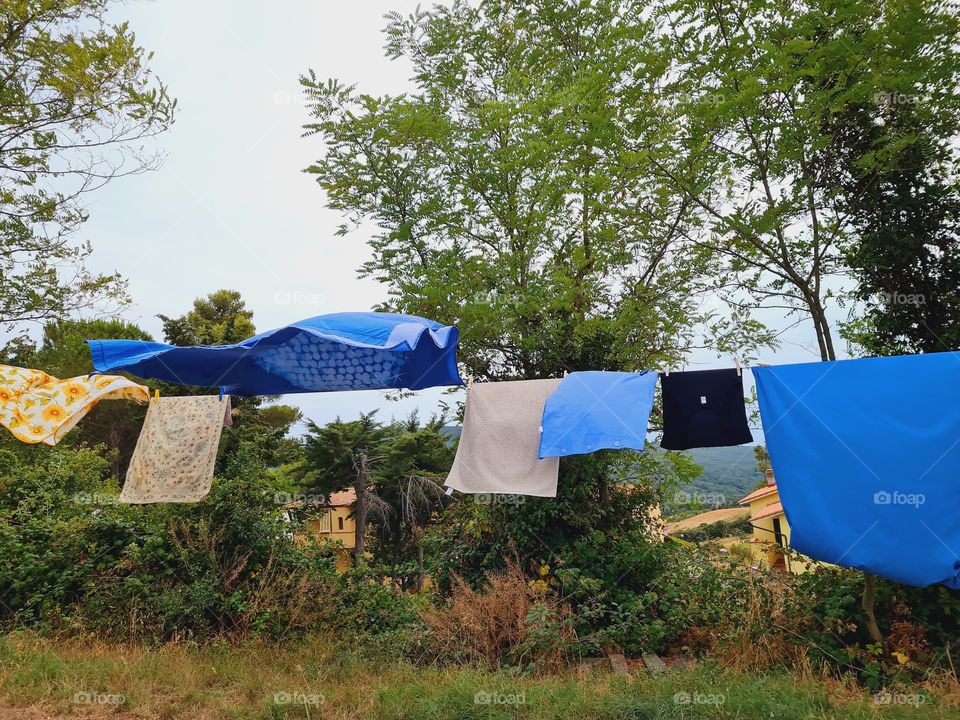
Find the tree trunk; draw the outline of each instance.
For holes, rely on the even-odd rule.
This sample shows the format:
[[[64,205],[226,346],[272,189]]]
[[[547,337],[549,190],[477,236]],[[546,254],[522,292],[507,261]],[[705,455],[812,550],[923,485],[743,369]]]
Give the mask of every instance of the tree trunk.
[[[417,543],[417,570],[418,570],[415,588],[418,593],[422,591],[424,583],[425,572],[424,569],[424,550],[422,541]]]
[[[876,584],[876,578],[873,574],[864,572],[864,590],[862,598],[862,606],[867,618],[867,630],[873,642],[882,646],[884,642],[884,638],[881,632],[875,616]]]
[[[366,456],[361,456],[359,463],[356,479],[354,484],[356,496],[356,501],[354,510],[355,522],[355,566],[363,562],[365,550],[365,537],[367,514],[366,492],[368,483],[367,479]]]

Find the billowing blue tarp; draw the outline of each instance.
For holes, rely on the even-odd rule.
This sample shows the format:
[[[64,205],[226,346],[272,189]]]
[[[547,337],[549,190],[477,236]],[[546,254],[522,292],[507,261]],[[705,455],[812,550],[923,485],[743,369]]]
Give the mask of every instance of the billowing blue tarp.
[[[456,363],[457,329],[415,316],[370,312],[364,313],[340,313],[313,317],[251,338],[235,345],[182,347],[150,342],[119,340],[88,340],[96,372],[127,372],[135,376],[194,386],[219,387],[230,394],[247,396],[366,389],[420,389],[437,386],[462,385]]]
[[[766,440],[790,533],[790,545],[800,552],[818,560],[861,569],[913,586],[941,583],[957,589],[960,582],[960,353],[939,353],[933,354],[753,368]]]
[[[569,374],[547,399],[544,408],[539,453],[540,459],[588,453],[603,449],[644,449],[649,416],[653,406],[657,372],[648,371],[644,373],[583,371]]]

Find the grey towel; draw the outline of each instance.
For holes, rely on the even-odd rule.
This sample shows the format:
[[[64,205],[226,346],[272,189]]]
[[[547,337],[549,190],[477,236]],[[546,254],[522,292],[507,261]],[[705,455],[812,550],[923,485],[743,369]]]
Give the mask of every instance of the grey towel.
[[[537,459],[545,400],[561,384],[559,379],[476,384],[470,387],[467,394],[462,434],[453,466],[445,484],[466,493],[516,494],[549,497],[556,497],[559,463],[559,458]]]

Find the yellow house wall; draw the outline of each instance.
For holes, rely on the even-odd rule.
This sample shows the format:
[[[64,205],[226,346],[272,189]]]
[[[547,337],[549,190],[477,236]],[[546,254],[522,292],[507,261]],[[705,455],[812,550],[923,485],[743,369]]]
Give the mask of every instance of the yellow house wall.
[[[777,554],[772,550],[775,540],[773,517],[768,517],[758,521],[750,520],[754,526],[752,548],[754,552],[754,560],[765,567],[770,567],[777,559]],[[794,553],[786,557],[787,565],[789,572],[797,574],[808,572],[820,565],[826,565],[805,556]],[[773,494],[756,500],[749,504],[751,517],[755,516],[772,503],[781,501],[777,492]],[[789,548],[791,544],[791,528],[784,514],[779,514],[781,532]]]
[[[323,519],[315,517],[308,520],[306,524],[307,530],[317,537],[341,542],[345,549],[355,549],[355,520],[351,517],[352,507],[336,507],[324,511],[329,514],[329,531],[326,531],[327,524]],[[341,518],[343,522],[343,530],[339,529]]]

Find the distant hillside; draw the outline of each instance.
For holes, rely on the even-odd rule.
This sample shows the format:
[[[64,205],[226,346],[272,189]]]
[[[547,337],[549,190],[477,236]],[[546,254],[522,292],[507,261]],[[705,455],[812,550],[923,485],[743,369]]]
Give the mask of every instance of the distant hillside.
[[[733,506],[740,499],[756,488],[762,479],[762,474],[757,470],[752,446],[737,446],[735,447],[703,448],[689,451],[695,462],[703,468],[703,473],[692,484],[687,491],[715,497],[721,506]]]

